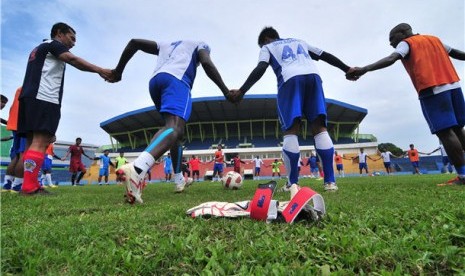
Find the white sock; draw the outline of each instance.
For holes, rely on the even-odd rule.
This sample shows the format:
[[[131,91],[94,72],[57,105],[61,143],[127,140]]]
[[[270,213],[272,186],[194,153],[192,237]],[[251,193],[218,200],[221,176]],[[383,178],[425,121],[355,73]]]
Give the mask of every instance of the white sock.
[[[13,182],[12,187],[14,187],[18,185],[21,185],[23,182],[23,178],[20,178],[16,177]]]
[[[47,185],[51,185],[53,184],[52,182],[51,173],[47,173],[46,175],[45,173],[45,178],[47,183],[49,184]]]
[[[14,176],[9,175],[5,175],[4,184],[7,184],[9,180],[10,181],[13,182],[14,180]]]
[[[149,152],[145,152],[145,151],[138,156],[134,162],[134,166],[142,170],[142,172],[140,175],[143,177],[150,168],[152,168],[155,163],[155,159],[154,158]]]

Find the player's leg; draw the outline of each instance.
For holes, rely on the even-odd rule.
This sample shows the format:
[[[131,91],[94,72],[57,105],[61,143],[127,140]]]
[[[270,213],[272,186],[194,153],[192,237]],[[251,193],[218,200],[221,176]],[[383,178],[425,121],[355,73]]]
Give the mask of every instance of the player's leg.
[[[448,128],[450,129],[443,130],[436,133],[442,143],[450,161],[454,166],[456,170],[459,177],[465,178],[465,160],[463,152],[463,146],[461,142],[461,137],[460,137],[463,133],[463,129],[458,128],[452,129],[454,128]]]
[[[80,182],[82,178],[83,178],[87,171],[85,165],[81,162],[80,161],[79,168],[79,173],[76,180],[76,184],[79,185],[80,185]]]
[[[38,175],[45,157],[45,152],[52,139],[53,135],[45,131],[36,131],[28,134],[28,145],[30,145],[25,152],[23,158],[24,162],[24,181],[22,187],[22,192],[28,194],[34,193],[40,189],[40,185],[38,181]]]

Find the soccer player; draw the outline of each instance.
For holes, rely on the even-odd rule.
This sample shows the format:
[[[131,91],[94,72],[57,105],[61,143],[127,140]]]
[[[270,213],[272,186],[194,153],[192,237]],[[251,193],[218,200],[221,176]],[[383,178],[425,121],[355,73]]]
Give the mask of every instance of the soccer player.
[[[240,153],[236,153],[234,157],[232,158],[231,163],[232,163],[234,167],[234,171],[240,174],[242,174],[241,171],[241,163],[245,164],[249,164],[240,159],[239,154]]]
[[[26,148],[27,140],[25,137],[21,137],[17,132],[18,126],[18,120],[19,98],[23,87],[19,87],[15,93],[14,99],[10,108],[9,113],[9,117],[7,122],[6,129],[12,132],[11,138],[13,142],[10,149],[10,157],[11,161],[6,170],[5,174],[4,183],[2,187],[2,191],[20,192],[22,189],[23,177],[24,173],[23,158],[23,154]]]
[[[191,176],[191,172],[189,168],[189,164],[186,159],[186,158],[183,157],[182,160],[181,167],[181,171],[184,177],[185,176],[189,177]]]
[[[165,176],[165,180],[166,182],[170,182],[172,177],[172,167],[173,165],[170,153],[168,153],[163,159],[164,170]]]
[[[129,199],[142,203],[141,192],[143,185],[143,180],[146,173],[165,152],[169,150],[173,159],[176,186],[174,192],[182,192],[187,184],[181,172],[180,167],[183,150],[181,144],[184,134],[185,125],[190,116],[192,106],[191,99],[191,90],[196,74],[197,65],[202,65],[207,75],[219,88],[226,97],[229,91],[210,57],[210,48],[205,42],[182,40],[167,43],[141,39],[131,39],[124,50],[116,67],[113,71],[112,82],[120,81],[125,67],[128,62],[138,50],[153,55],[158,55],[158,62],[149,84],[150,95],[157,109],[165,119],[165,126],[156,133],[147,148],[138,156],[134,162],[125,165],[117,172],[126,185]]]
[[[254,173],[254,180],[260,180],[260,177],[261,165],[265,163],[263,161],[258,155],[251,161],[253,162],[255,166]]]
[[[364,152],[364,148],[360,148],[360,151],[358,155],[357,156],[352,158],[352,161],[355,161],[357,158],[359,163],[359,168],[360,176],[362,176],[363,172],[363,168],[368,176],[369,172],[367,162],[367,158],[373,161],[375,161],[378,159],[374,159],[369,156]]]
[[[65,67],[67,63],[82,71],[98,73],[102,78],[107,79],[112,75],[111,70],[102,68],[92,64],[72,54],[69,50],[76,44],[76,31],[65,23],[55,23],[51,30],[51,39],[44,41],[30,52],[21,94],[19,98],[18,134],[27,137],[27,147],[24,153],[24,182],[22,186],[22,193],[28,195],[49,193],[41,188],[37,178],[44,159],[46,150],[56,132],[59,123],[63,93]]]
[[[42,185],[43,187],[47,187],[47,185],[52,188],[55,188],[59,186],[57,186],[53,184],[51,173],[52,172],[52,168],[53,158],[60,160],[61,160],[61,157],[57,156],[54,152],[54,144],[56,140],[56,136],[53,136],[52,141],[47,148],[45,154],[45,158],[41,170],[42,168],[42,173],[41,177]]]
[[[336,164],[336,168],[338,172],[338,176],[341,177],[345,177],[344,169],[343,164],[343,159],[347,159],[340,155],[339,155],[337,151],[335,151],[334,154],[334,163]]]
[[[337,190],[334,174],[333,161],[334,147],[326,127],[326,108],[322,82],[314,61],[320,59],[346,72],[350,70],[348,66],[331,54],[310,45],[302,40],[291,38],[281,39],[277,31],[271,27],[266,27],[261,32],[258,38],[260,50],[259,62],[240,89],[232,90],[229,98],[234,102],[239,102],[243,96],[263,75],[270,64],[273,69],[278,80],[278,93],[277,97],[278,113],[284,135],[283,144],[283,156],[285,166],[288,173],[288,188],[293,184],[298,184],[298,162],[300,155],[298,136],[300,132],[301,118],[305,116],[310,123],[312,135],[314,136],[316,150],[321,159],[324,172],[325,190]]]
[[[377,160],[383,159],[383,163],[386,171],[389,176],[392,172],[391,166],[391,162],[390,157],[392,156],[398,158],[402,157],[401,156],[397,156],[388,151],[384,148],[381,148],[380,151],[381,151],[380,158],[376,159]]]
[[[104,177],[104,181],[106,185],[109,185],[108,179],[109,175],[109,166],[115,167],[109,156],[109,151],[110,150],[106,149],[103,154],[98,157],[93,158],[93,160],[99,160],[100,165],[98,181],[98,185],[102,186],[102,177]]]
[[[442,172],[447,173],[452,173],[453,171],[453,167],[451,164],[443,145],[442,146],[441,140],[439,146],[439,147],[427,154],[430,155],[438,151],[440,151],[442,158],[443,167]]]
[[[223,176],[224,162],[224,153],[222,150],[222,146],[223,145],[219,144],[217,146],[217,151],[215,151],[214,155],[214,159],[212,160],[214,163],[212,179],[212,182],[216,181],[215,180],[215,176],[216,176],[218,181],[222,181],[221,180]]]
[[[419,164],[420,158],[419,154],[426,154],[428,153],[419,152],[416,148],[415,150],[414,144],[411,144],[409,145],[410,149],[404,152],[404,156],[407,155],[411,163],[414,170],[414,174],[418,174],[420,175],[421,173],[419,169]]]
[[[316,156],[311,150],[310,155],[310,157],[308,158],[306,166],[309,166],[310,168],[310,176],[311,178],[315,178],[318,180],[322,179],[319,176],[319,165],[318,167],[319,160],[318,156]]]
[[[269,166],[273,167],[272,168],[272,179],[273,181],[274,177],[276,173],[280,179],[281,178],[280,169],[280,167],[283,163],[277,159],[275,159]]]
[[[129,162],[127,160],[124,156],[124,152],[121,151],[119,154],[119,156],[115,158],[115,173],[119,168],[120,170],[121,166]],[[117,180],[117,185],[121,185],[122,183],[118,177]]]
[[[8,102],[8,98],[5,96],[1,94],[0,95],[0,110],[1,110],[5,107]],[[1,124],[7,125],[7,120],[6,120],[2,118],[0,118]]]
[[[437,36],[414,34],[410,25],[406,23],[401,23],[394,27],[389,34],[390,45],[395,48],[394,52],[385,58],[364,67],[352,68],[346,75],[347,79],[355,80],[367,72],[381,69],[394,64],[397,60],[401,60],[418,94],[424,116],[430,128],[431,133],[437,135],[443,144],[448,155],[457,172],[457,177],[438,185],[465,185],[465,158],[463,152],[465,148],[465,103],[462,90],[460,86],[459,77],[449,57],[465,61],[465,52],[456,49],[444,44]]]
[[[80,181],[87,171],[85,165],[82,161],[82,155],[86,156],[89,160],[95,160],[87,155],[81,145],[82,140],[79,136],[75,141],[75,144],[70,146],[66,154],[62,159],[62,161],[66,160],[71,153],[69,170],[72,174],[71,179],[72,186],[80,185]]]
[[[200,168],[199,164],[202,163],[195,155],[192,155],[192,157],[189,161],[189,165],[192,171],[192,176],[194,181],[196,180],[197,182],[200,181],[199,178],[200,173]]]

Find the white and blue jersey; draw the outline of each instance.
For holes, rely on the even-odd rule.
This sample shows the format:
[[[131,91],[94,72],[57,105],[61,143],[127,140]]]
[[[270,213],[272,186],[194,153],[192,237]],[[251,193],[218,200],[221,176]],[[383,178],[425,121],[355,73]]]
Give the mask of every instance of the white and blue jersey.
[[[159,52],[158,57],[157,64],[152,77],[160,73],[167,73],[186,83],[191,88],[192,88],[196,74],[196,70],[199,64],[198,57],[198,51],[203,49],[210,53],[210,48],[206,43],[198,41],[191,41],[183,40],[170,43],[161,42],[157,42]]]
[[[280,39],[263,46],[261,49],[259,57],[259,62],[265,62],[271,65],[276,75],[278,83],[278,90],[282,86],[284,82],[295,76],[313,74],[319,74],[318,70],[315,63],[309,55],[309,51],[320,57],[323,52],[321,49],[311,46],[304,41],[292,38]]]
[[[25,98],[32,98],[48,102],[59,105],[61,105],[63,90],[65,67],[66,63],[57,58],[61,54],[70,51],[65,45],[58,41],[54,40],[47,40],[34,49],[29,56],[26,72],[22,88],[20,99]]]

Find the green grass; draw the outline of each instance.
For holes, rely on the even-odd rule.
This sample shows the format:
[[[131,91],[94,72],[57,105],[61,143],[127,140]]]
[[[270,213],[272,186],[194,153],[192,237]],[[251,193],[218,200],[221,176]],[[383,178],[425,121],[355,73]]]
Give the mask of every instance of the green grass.
[[[144,192],[145,204],[132,206],[124,203],[122,186],[106,186],[62,187],[53,190],[55,196],[27,197],[3,193],[1,199],[1,274],[99,275],[103,274],[156,275],[202,274],[207,275],[320,275],[385,274],[441,275],[465,273],[465,186],[439,187],[434,185],[447,179],[446,175],[421,175],[423,176],[359,177],[338,179],[339,191],[335,193],[323,193],[322,183],[315,180],[303,180],[301,184],[311,187],[323,195],[327,209],[327,217],[320,223],[301,222],[294,224],[268,224],[247,219],[193,219],[185,215],[185,210],[207,201],[238,201],[251,199],[259,182],[249,181],[238,191],[223,190],[218,183],[196,183],[182,194],[173,194],[173,184],[152,184]],[[288,200],[288,193],[275,193],[275,199]]]

